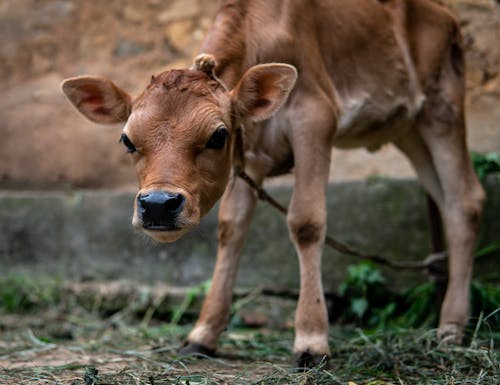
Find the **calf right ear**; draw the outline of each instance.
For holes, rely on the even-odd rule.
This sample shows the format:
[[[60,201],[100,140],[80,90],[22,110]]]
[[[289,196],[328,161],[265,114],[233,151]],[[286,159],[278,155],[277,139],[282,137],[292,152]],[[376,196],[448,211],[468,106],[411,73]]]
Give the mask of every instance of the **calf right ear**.
[[[81,113],[90,120],[97,123],[108,124],[126,122],[130,114],[132,105],[131,98],[127,93],[118,87],[112,82],[105,78],[90,76],[81,76],[64,80],[61,84],[62,90],[69,100],[77,109]]]
[[[237,114],[244,118],[249,118],[255,121],[261,121],[269,118],[279,109],[286,100],[292,89],[297,79],[297,69],[289,64],[273,63],[262,64],[252,67],[245,73],[231,93],[234,108]]]

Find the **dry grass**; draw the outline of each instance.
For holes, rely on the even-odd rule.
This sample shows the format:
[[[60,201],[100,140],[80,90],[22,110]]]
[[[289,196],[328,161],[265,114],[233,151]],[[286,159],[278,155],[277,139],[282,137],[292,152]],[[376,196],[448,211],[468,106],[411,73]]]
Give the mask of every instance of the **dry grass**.
[[[351,382],[358,384],[485,384],[498,385],[500,381],[499,352],[493,345],[493,338],[480,339],[473,329],[469,331],[469,343],[464,347],[442,346],[436,343],[433,331],[417,330],[392,330],[369,333],[356,329],[332,327],[331,340],[333,356],[328,367],[303,373],[295,373],[290,366],[292,331],[247,330],[237,329],[224,332],[219,351],[219,357],[215,359],[179,358],[174,354],[189,329],[185,326],[175,326],[154,320],[148,325],[123,312],[104,319],[80,309],[73,309],[69,314],[54,310],[34,315],[2,315],[2,340],[0,344],[0,384],[54,384],[89,385],[146,384],[151,385],[180,384],[184,385],[207,384],[347,384]],[[486,325],[480,324],[480,330]]]
[[[301,373],[293,371],[291,349],[294,331],[284,328],[280,330],[237,328],[238,322],[233,322],[221,339],[217,358],[180,358],[175,355],[191,325],[180,326],[154,317],[166,317],[170,320],[185,321],[186,300],[180,301],[172,311],[159,312],[161,302],[144,299],[144,295],[133,294],[122,302],[126,304],[110,314],[109,308],[101,307],[105,298],[100,297],[85,301],[62,291],[59,283],[36,282],[19,278],[7,280],[0,287],[0,384],[25,385],[29,384],[104,385],[132,384],[136,385],[259,384],[355,384],[359,385],[406,384],[473,384],[500,385],[500,363],[498,309],[487,315],[482,314],[467,331],[466,344],[462,347],[440,345],[436,342],[434,331],[427,329],[408,330],[398,327],[399,322],[385,323],[376,331],[361,330],[350,326],[331,326],[332,357],[328,366]],[[485,286],[481,292],[482,303],[498,304],[497,291],[487,291]],[[236,302],[241,305],[255,299],[253,294]],[[190,303],[194,292],[185,297]],[[175,316],[180,308],[182,314]]]

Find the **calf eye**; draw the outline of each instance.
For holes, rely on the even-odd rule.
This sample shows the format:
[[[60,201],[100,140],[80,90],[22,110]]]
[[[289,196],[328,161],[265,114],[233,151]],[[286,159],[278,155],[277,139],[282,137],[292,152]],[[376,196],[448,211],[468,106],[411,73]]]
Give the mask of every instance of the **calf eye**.
[[[224,126],[220,126],[212,135],[208,142],[206,144],[206,148],[209,149],[222,149],[225,145],[228,136],[228,132],[226,128]]]
[[[130,140],[125,134],[122,134],[120,140],[127,148],[127,152],[129,153],[133,153],[137,151],[134,145]]]

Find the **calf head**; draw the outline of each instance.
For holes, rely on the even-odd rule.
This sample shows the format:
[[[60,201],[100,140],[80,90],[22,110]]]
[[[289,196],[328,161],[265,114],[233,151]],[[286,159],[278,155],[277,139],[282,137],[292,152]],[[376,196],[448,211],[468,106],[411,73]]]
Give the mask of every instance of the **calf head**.
[[[295,68],[284,64],[268,64],[254,66],[247,71],[232,90],[227,90],[214,75],[215,60],[209,55],[205,55],[204,60],[192,69],[166,71],[157,76],[153,76],[149,85],[135,100],[108,79],[91,76],[84,76],[67,79],[62,84],[63,91],[73,105],[87,118],[96,123],[125,123],[120,141],[134,161],[140,186],[134,205],[133,225],[160,242],[173,242],[199,223],[201,217],[206,214],[224,192],[235,156],[235,143],[238,130],[246,120],[260,121],[268,118],[275,113],[286,99],[294,84],[297,76]]]

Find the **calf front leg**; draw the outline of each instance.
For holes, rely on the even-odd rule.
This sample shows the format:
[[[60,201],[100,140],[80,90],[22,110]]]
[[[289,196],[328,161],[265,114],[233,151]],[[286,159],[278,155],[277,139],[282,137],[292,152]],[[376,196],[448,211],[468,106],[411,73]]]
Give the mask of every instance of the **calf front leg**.
[[[186,344],[180,351],[181,355],[196,353],[214,356],[218,338],[226,326],[229,316],[232,299],[232,293],[237,273],[241,251],[250,222],[256,201],[255,195],[243,180],[238,178],[230,183],[223,196],[219,210],[218,245],[217,258],[212,278],[211,286],[203,303],[199,318],[189,335]]]
[[[322,141],[320,137],[316,137],[315,143],[300,143],[294,152],[295,162],[295,186],[291,201],[287,220],[290,236],[299,257],[300,273],[300,291],[295,318],[295,339],[293,351],[296,357],[296,364],[299,369],[316,366],[331,355],[328,343],[328,319],[321,278],[321,258],[326,230],[326,187],[328,179],[330,159],[330,147],[327,140]],[[307,138],[312,140],[312,135]]]

